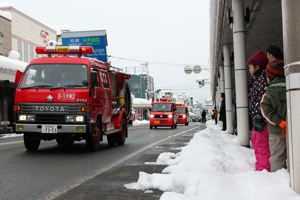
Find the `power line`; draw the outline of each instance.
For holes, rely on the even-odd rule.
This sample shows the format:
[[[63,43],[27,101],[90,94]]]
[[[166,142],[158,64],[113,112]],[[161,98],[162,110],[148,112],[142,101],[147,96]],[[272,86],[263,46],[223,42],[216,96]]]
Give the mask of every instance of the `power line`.
[[[118,57],[114,56],[108,55],[108,57],[116,59],[123,60],[138,62],[147,63],[145,62],[157,64],[168,65],[181,65],[177,67],[179,67],[190,65],[195,65],[193,64],[187,64],[171,63],[160,62],[154,61],[149,61],[141,60],[131,59]],[[210,66],[208,65],[199,65],[202,66]],[[205,70],[207,69],[205,68],[201,68]]]

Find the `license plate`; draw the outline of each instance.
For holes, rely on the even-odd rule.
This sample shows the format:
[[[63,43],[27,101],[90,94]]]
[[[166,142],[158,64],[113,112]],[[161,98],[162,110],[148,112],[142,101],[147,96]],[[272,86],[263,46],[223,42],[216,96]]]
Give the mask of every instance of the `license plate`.
[[[42,133],[57,133],[57,125],[42,125]]]
[[[154,121],[154,124],[160,124],[160,121]]]

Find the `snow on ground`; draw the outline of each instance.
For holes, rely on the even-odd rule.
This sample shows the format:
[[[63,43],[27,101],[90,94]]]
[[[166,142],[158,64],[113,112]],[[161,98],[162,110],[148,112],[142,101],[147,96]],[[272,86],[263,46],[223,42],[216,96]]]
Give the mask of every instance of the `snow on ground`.
[[[134,122],[133,120],[133,125],[138,125],[149,124],[149,121],[145,120],[142,121],[136,120]]]
[[[266,171],[255,171],[255,158],[253,149],[242,147],[236,143],[236,136],[231,135],[221,131],[219,125],[214,125],[212,121],[208,121],[206,129],[196,133],[187,145],[183,147],[181,151],[177,153],[166,152],[159,155],[156,163],[144,163],[146,164],[169,165],[160,173],[149,174],[144,172],[139,172],[139,176],[137,182],[124,185],[128,189],[132,189],[148,191],[155,189],[165,191],[159,200],[213,200],[249,200],[255,199],[266,200],[300,199],[300,196],[291,189],[289,185],[289,174],[287,170],[283,169],[274,173],[270,173]]]

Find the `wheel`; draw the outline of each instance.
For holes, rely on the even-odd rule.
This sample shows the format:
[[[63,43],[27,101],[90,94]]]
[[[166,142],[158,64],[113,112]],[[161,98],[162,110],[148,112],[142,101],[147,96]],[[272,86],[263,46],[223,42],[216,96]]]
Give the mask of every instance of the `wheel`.
[[[155,129],[157,129],[157,126],[155,126]]]
[[[114,134],[109,134],[111,135],[107,135],[107,139],[109,146],[115,146],[116,142],[116,135]]]
[[[100,145],[101,129],[99,121],[97,120],[95,124],[93,126],[93,133],[91,135],[87,135],[86,142],[86,146],[89,150],[94,151],[98,149]]]
[[[173,125],[172,124],[171,129],[174,129],[175,126]]]
[[[119,145],[124,145],[127,134],[128,129],[127,126],[126,118],[124,117],[123,116],[122,123],[122,128],[120,132],[116,134],[116,138],[118,146]]]
[[[150,130],[151,129],[154,127],[150,126]]]
[[[57,144],[62,145],[66,144],[66,141],[62,139],[58,138],[56,138],[56,140]]]
[[[40,140],[39,139],[35,139],[30,137],[30,134],[24,133],[23,137],[25,148],[29,151],[35,151],[39,148],[40,142]]]

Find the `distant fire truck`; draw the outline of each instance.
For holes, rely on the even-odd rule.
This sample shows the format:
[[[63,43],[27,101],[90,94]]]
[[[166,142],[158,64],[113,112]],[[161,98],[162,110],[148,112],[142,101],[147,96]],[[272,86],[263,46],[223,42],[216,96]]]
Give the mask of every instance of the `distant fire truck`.
[[[165,126],[173,128],[171,129],[177,128],[177,109],[176,105],[172,100],[171,98],[167,99],[161,99],[158,101],[154,101],[152,107],[150,117],[150,129]]]
[[[45,47],[36,47],[37,54],[48,54],[48,57],[33,59],[29,64],[23,73],[19,70],[16,75],[16,82],[17,86],[15,94],[14,117],[14,131],[18,134],[24,134],[24,143],[27,150],[32,151],[39,149],[41,140],[56,140],[59,145],[72,144],[76,141],[85,140],[87,148],[91,150],[97,150],[99,147],[99,142],[103,140],[103,136],[106,135],[109,145],[123,145],[128,134],[128,124],[132,123],[131,114],[131,96],[129,86],[127,80],[131,76],[118,69],[113,67],[108,64],[92,58],[81,57],[82,54],[90,54],[94,51],[92,47],[76,46],[49,46]],[[66,54],[77,54],[79,56],[73,57],[66,56]],[[52,58],[52,54],[57,55]]]
[[[185,124],[186,126],[189,125],[189,113],[188,108],[184,105],[186,104],[178,104],[176,105],[177,107],[177,123],[180,124]]]

